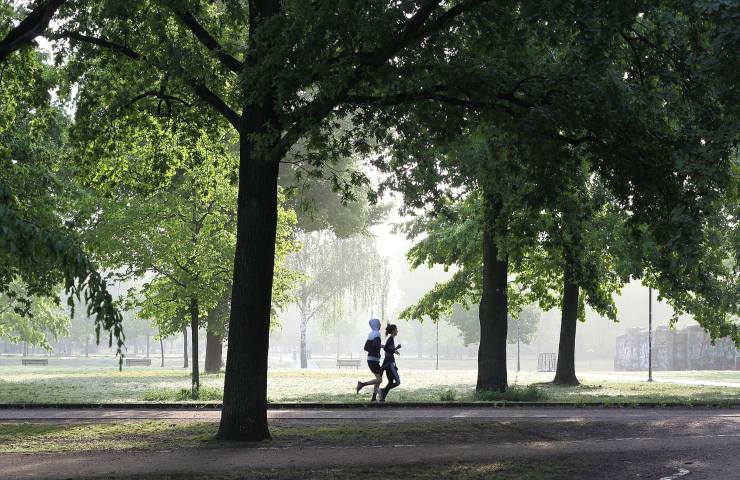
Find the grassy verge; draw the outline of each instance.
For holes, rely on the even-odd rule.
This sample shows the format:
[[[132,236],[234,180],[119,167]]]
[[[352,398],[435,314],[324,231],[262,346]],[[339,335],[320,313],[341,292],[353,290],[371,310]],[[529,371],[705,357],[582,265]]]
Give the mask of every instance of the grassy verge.
[[[545,382],[551,379],[551,374],[524,373],[514,378],[514,388],[502,396],[494,393],[475,396],[475,372],[470,370],[444,371],[401,370],[402,385],[390,393],[389,402],[485,401],[542,401],[583,403],[630,404],[646,402],[692,404],[700,402],[723,404],[740,400],[740,388],[719,386],[689,385],[656,382],[651,384],[635,379],[610,379],[606,373],[600,379],[596,373],[584,374],[584,383],[577,387],[554,386]],[[116,369],[95,369],[91,370],[3,367],[0,371],[0,403],[105,403],[150,401],[159,402],[188,402],[190,395],[190,376],[185,370],[131,369],[120,372]],[[268,399],[272,402],[368,402],[371,392],[367,389],[358,395],[353,391],[357,379],[368,380],[366,371],[307,370],[271,370],[268,379]],[[224,375],[203,375],[201,382],[201,401],[221,401]],[[706,372],[709,378],[729,379],[732,372]],[[674,376],[675,372],[665,372],[666,376]]]

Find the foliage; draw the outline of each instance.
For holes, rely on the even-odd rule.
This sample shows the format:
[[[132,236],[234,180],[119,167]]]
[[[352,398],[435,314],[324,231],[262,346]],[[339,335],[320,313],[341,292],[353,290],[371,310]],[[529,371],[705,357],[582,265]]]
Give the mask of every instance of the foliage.
[[[219,131],[197,130],[164,121],[155,144],[140,143],[137,151],[126,154],[124,162],[114,162],[108,170],[118,183],[114,191],[104,184],[98,190],[110,199],[94,197],[89,231],[87,237],[89,244],[94,246],[100,261],[108,268],[118,271],[117,277],[146,279],[142,286],[131,291],[131,301],[141,306],[141,316],[155,320],[161,335],[165,337],[178,333],[189,323],[190,300],[196,298],[201,314],[199,321],[205,321],[205,312],[215,307],[222,298],[230,293],[236,229],[235,221],[236,189],[231,182],[235,161]],[[276,271],[273,300],[274,312],[287,305],[291,298],[290,292],[295,275],[284,267],[285,259],[296,248],[292,240],[292,226],[295,222],[295,213],[281,208],[276,250]],[[158,178],[162,185],[149,185],[150,178],[141,179],[138,173],[157,161],[178,165],[173,171]]]
[[[12,295],[0,294],[0,337],[7,337],[12,343],[26,342],[32,345],[40,346],[48,350],[52,348],[48,341],[49,335],[56,339],[68,333],[70,321],[68,316],[64,315],[58,303],[48,296],[29,296],[20,283],[14,282],[8,287]],[[22,309],[13,306],[15,302],[11,298],[27,298],[30,304],[24,305]],[[87,322],[88,331],[90,326]]]
[[[439,393],[439,400],[444,402],[448,402],[455,401],[457,394],[456,390],[452,389],[446,389]]]
[[[519,342],[529,345],[536,337],[541,317],[541,310],[534,305],[525,305],[515,316],[509,315],[508,320],[507,343],[516,344],[518,340]],[[465,345],[478,342],[480,339],[480,327],[478,315],[478,305],[470,304],[467,308],[459,304],[454,304],[452,310],[452,312],[446,320],[459,329],[464,341]]]
[[[382,260],[376,249],[374,237],[360,235],[348,238],[337,238],[332,232],[322,231],[302,234],[297,238],[302,246],[300,251],[293,254],[288,261],[290,268],[302,275],[296,294],[296,300],[303,316],[308,320],[318,317],[329,324],[341,317],[348,299],[352,299],[352,308],[368,308],[377,304],[379,293],[380,271]]]
[[[476,185],[484,198],[495,193],[503,214],[497,228],[499,252],[510,257],[537,297],[554,299],[565,266],[585,289],[587,301],[602,314],[615,317],[611,296],[630,275],[648,277],[679,312],[690,312],[713,336],[730,335],[740,340],[738,328],[731,320],[738,307],[737,275],[724,260],[735,255],[719,240],[737,229],[725,208],[735,204],[726,194],[737,182],[733,156],[738,130],[737,102],[731,100],[735,94],[726,77],[732,69],[723,47],[737,41],[726,20],[734,9],[721,5],[682,4],[676,9],[659,2],[640,5],[594,5],[587,11],[560,9],[545,1],[525,8],[501,9],[501,17],[510,21],[463,25],[458,33],[477,48],[466,51],[465,62],[479,61],[474,72],[455,56],[448,63],[461,73],[445,76],[452,84],[380,92],[365,106],[394,128],[383,140],[393,154],[375,162],[394,175],[389,186],[404,193],[408,209],[431,208],[434,221],[454,239],[453,221],[470,222],[470,216],[456,215],[459,201],[470,202]],[[435,314],[434,296],[447,311],[465,284],[480,291],[474,272],[459,268],[448,285],[438,287],[424,307]],[[483,124],[486,141],[494,140],[487,164],[475,161],[479,146],[462,150],[474,155],[453,155],[457,139],[474,146]],[[461,74],[473,78],[485,71],[496,79],[501,88],[486,91],[469,81],[459,86]],[[540,240],[540,232],[547,236],[541,249],[532,249],[532,239]],[[513,163],[505,162],[507,155],[515,157]],[[453,265],[449,258],[439,264]]]
[[[33,50],[20,50],[3,61],[0,89],[0,205],[0,290],[12,304],[16,314],[30,314],[34,303],[45,302],[41,297],[57,298],[59,286],[63,286],[74,314],[74,298],[84,298],[88,315],[93,317],[96,336],[99,342],[101,329],[109,330],[109,345],[116,339],[119,354],[124,339],[120,314],[115,308],[105,280],[80,246],[79,240],[73,229],[74,218],[66,209],[69,197],[75,190],[69,186],[70,180],[62,168],[66,150],[65,144],[68,121],[63,112],[50,103],[49,92],[54,76],[50,68],[43,64],[41,55]],[[9,6],[4,4],[0,9],[0,31],[10,27],[12,15]],[[24,285],[22,290],[13,288],[19,281]]]

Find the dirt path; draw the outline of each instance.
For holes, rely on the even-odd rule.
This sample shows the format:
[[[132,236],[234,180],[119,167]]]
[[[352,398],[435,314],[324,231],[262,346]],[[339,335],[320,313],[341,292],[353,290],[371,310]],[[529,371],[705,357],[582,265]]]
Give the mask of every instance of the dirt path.
[[[409,465],[415,464],[457,462],[494,462],[512,459],[524,462],[539,458],[580,457],[594,455],[624,456],[655,463],[657,476],[669,473],[671,460],[676,463],[675,458],[694,458],[711,451],[740,451],[740,433],[735,435],[711,435],[670,438],[623,438],[604,440],[562,441],[492,444],[420,445],[411,444],[390,446],[374,444],[346,447],[235,447],[231,448],[126,453],[70,454],[0,455],[0,470],[7,479],[126,478],[138,475],[204,473],[228,472],[253,469],[311,469],[322,467],[377,465],[381,453],[384,464]],[[712,467],[713,474],[724,472],[736,474],[740,465],[736,458],[732,463]],[[601,478],[615,478],[605,471]],[[733,478],[732,476],[705,478]],[[664,459],[670,453],[671,459]]]
[[[740,419],[740,409],[686,408],[540,408],[499,408],[491,407],[469,408],[401,408],[366,409],[360,408],[322,409],[281,409],[268,411],[268,418],[272,420],[304,419],[309,420],[372,420],[380,418],[392,418],[396,421],[412,421],[442,419],[459,419],[470,418],[498,420],[537,421],[551,419],[556,419],[649,420],[663,420],[673,418],[718,418],[723,417]],[[220,409],[126,409],[100,408],[98,409],[0,409],[0,422],[16,421],[45,422],[140,420],[171,420],[220,421]]]
[[[382,444],[381,438],[345,444],[336,442],[322,443],[223,444],[218,447],[140,451],[16,454],[0,454],[0,477],[4,479],[50,479],[158,477],[177,478],[195,473],[218,476],[237,473],[245,478],[258,478],[260,469],[276,469],[278,479],[329,478],[349,478],[355,468],[364,467],[370,471],[381,465],[399,465],[404,478],[413,478],[415,469],[461,462],[491,464],[508,461],[535,470],[543,465],[555,464],[567,466],[567,474],[541,477],[574,480],[644,478],[655,480],[672,478],[688,469],[691,479],[737,479],[740,463],[740,409],[506,409],[484,408],[462,409],[445,408],[399,409],[386,408],[381,411],[361,409],[320,410],[270,410],[272,424],[353,424],[378,421],[407,423],[457,425],[458,432],[483,425],[484,429],[464,435],[443,434],[435,438],[402,435],[391,444]],[[0,410],[0,423],[35,422],[67,423],[136,421],[141,420],[218,421],[218,410],[50,410]],[[334,476],[313,475],[328,469],[338,473]]]

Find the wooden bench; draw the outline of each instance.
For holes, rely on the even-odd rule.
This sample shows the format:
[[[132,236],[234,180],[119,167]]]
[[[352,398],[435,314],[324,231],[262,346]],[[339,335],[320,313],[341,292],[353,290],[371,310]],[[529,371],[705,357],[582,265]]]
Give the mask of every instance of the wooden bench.
[[[125,360],[126,366],[151,366],[151,358],[126,358]]]
[[[23,358],[22,361],[22,365],[25,366],[48,366],[48,359],[34,358]]]
[[[361,364],[361,360],[359,359],[337,359],[337,366],[338,368],[347,367],[353,367],[357,369],[359,368]]]

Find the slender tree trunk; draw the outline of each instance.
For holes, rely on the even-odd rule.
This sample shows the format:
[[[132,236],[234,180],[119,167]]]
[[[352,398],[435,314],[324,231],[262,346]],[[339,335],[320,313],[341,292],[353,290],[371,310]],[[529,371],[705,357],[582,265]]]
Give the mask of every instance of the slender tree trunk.
[[[483,239],[483,288],[479,311],[480,331],[480,340],[478,358],[478,374],[476,390],[488,390],[505,391],[507,384],[506,344],[508,323],[507,318],[508,311],[507,298],[507,280],[508,260],[498,260],[498,250],[491,231],[498,210],[489,205],[485,223]]]
[[[300,369],[307,369],[307,358],[306,337],[306,333],[308,320],[302,313],[299,321],[300,335]]]
[[[197,399],[199,390],[199,345],[198,347],[199,306],[197,298],[192,297],[190,301],[191,331],[192,343],[192,399]]]
[[[148,332],[146,335],[146,358],[149,358],[150,356],[150,336]]]
[[[89,356],[89,335],[86,335],[85,340],[85,357],[88,358]]]
[[[161,336],[161,331],[160,333],[160,343],[161,363],[161,367],[164,367],[164,359],[165,355],[164,350],[164,344],[163,339]]]
[[[567,271],[564,275],[563,297],[562,308],[561,325],[558,355],[556,373],[553,383],[567,385],[580,385],[575,373],[575,353],[576,331],[578,319],[579,293],[579,286],[571,282]]]
[[[183,335],[183,353],[184,361],[183,368],[188,368],[188,342],[187,327],[183,327],[182,331]]]
[[[237,236],[226,368],[224,384],[224,399],[218,435],[220,439],[258,441],[271,438],[267,423],[267,377],[270,318],[277,220],[277,193],[278,163],[266,161],[255,155],[254,133],[262,133],[277,121],[271,104],[251,109],[245,116],[245,128],[240,134],[240,168],[237,221]],[[269,145],[262,145],[259,149],[268,149]]]

